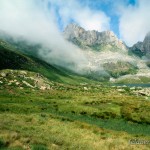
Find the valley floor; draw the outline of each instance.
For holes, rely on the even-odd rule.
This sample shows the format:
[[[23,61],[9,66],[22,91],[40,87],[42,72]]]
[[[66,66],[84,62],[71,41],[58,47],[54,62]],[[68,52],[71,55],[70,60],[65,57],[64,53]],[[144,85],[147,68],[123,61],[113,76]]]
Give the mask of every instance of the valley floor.
[[[130,88],[126,87],[115,87],[105,86],[101,84],[97,85],[88,84],[70,85],[55,83],[49,90],[45,90],[26,88],[22,88],[6,85],[0,87],[0,149],[11,150],[20,150],[25,149],[40,150],[44,150],[48,149],[53,150],[101,150],[146,150],[150,149],[150,97],[138,96],[131,92]],[[138,143],[141,139],[146,143]]]

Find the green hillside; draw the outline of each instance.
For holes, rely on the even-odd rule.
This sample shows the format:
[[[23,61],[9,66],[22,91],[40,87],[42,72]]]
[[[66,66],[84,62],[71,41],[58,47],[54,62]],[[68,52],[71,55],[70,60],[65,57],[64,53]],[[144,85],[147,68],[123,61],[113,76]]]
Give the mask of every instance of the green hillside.
[[[117,78],[123,75],[130,74],[136,74],[138,69],[137,67],[132,64],[128,62],[120,61],[115,62],[117,63],[112,62],[108,62],[103,65],[104,68],[112,77]]]
[[[69,71],[65,69],[55,66],[53,66],[43,61],[38,58],[34,57],[30,55],[27,55],[23,53],[22,54],[20,50],[15,50],[17,49],[13,46],[1,40],[0,43],[0,70],[5,69],[13,69],[22,70],[26,70],[39,73],[43,75],[49,79],[54,81],[66,83],[74,84],[82,82],[92,82],[88,79],[83,77]]]

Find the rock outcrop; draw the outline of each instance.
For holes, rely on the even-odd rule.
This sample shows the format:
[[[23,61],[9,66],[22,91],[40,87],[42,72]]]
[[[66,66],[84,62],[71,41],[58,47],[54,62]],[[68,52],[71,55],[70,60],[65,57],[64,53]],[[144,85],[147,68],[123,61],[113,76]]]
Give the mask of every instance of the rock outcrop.
[[[38,73],[26,71],[20,70],[12,70],[8,69],[6,70],[0,70],[0,86],[6,87],[8,86],[13,87],[17,87],[21,89],[28,88],[34,89],[47,90],[51,90],[53,85],[53,82],[49,81],[46,77],[43,76]]]
[[[146,56],[150,57],[150,32],[148,33],[147,34],[143,42],[143,46],[146,54]]]
[[[99,32],[94,30],[88,31],[87,31],[81,27],[75,24],[70,24],[65,28],[64,33],[64,35],[66,39],[73,42],[73,43],[78,45],[79,46],[81,45],[88,46],[103,45],[107,45],[109,44],[113,46],[116,46],[117,48],[125,50],[126,48],[125,44],[120,40],[117,38],[115,34],[111,31],[107,31]]]
[[[130,50],[135,54],[139,56],[139,57],[146,56],[149,58],[150,58],[150,32],[148,33],[147,33],[145,37],[143,42],[138,42],[131,47]]]
[[[133,45],[130,49],[133,53],[140,57],[144,56],[145,54],[144,45],[143,47],[143,42],[137,42],[137,43]]]

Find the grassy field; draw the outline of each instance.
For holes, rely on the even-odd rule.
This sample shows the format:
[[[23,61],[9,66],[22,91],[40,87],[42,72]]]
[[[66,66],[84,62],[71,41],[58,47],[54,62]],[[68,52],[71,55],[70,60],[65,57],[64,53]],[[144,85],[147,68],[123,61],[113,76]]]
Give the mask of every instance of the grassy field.
[[[128,87],[125,87],[122,91],[118,91],[117,87],[108,87],[101,84],[70,85],[55,83],[51,90],[42,90],[26,88],[22,89],[22,90],[17,87],[4,85],[5,86],[0,86],[0,149],[7,150],[20,150],[24,149],[41,150],[48,150],[46,149],[55,150],[101,150],[99,149],[108,150],[117,150],[115,149],[124,150],[146,150],[150,149],[150,144],[128,144],[131,139],[136,139],[150,141],[150,99],[145,100],[143,96],[137,97],[131,93]]]

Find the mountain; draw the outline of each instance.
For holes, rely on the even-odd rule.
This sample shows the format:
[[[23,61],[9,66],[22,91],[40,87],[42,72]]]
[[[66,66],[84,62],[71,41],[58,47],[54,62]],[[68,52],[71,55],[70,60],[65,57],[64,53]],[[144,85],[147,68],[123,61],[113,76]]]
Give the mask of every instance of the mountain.
[[[150,32],[148,33],[147,33],[145,37],[143,42],[138,42],[131,47],[130,50],[130,51],[140,57],[146,56],[146,57],[150,58]]]
[[[84,49],[91,48],[97,51],[100,51],[104,49],[104,48],[107,49],[114,51],[115,51],[119,49],[126,51],[126,47],[124,43],[116,37],[116,36],[112,31],[108,31],[100,32],[94,30],[90,31],[87,31],[81,27],[75,24],[70,24],[65,28],[64,33],[64,37],[68,40],[79,46]]]
[[[99,32],[94,30],[90,31],[87,31],[81,27],[75,24],[69,24],[65,29],[63,33],[64,37],[69,41],[76,45],[82,49],[84,54],[87,58],[89,62],[88,68],[89,67],[93,69],[94,68],[99,69],[102,73],[102,71],[110,75],[110,77],[117,78],[120,76],[128,74],[134,74],[136,73],[138,68],[136,64],[136,60],[132,57],[128,55],[128,49],[124,43],[120,40],[117,37],[112,31],[107,31]]]
[[[26,40],[24,38],[20,37],[15,37],[15,38],[11,35],[9,35],[9,34],[5,32],[0,30],[0,39],[6,42],[7,44],[8,46],[8,44],[11,45],[11,48],[16,49],[16,50],[21,52],[22,53],[36,57],[38,57],[38,50],[42,48],[43,47],[39,44],[36,44]]]
[[[0,43],[0,49],[1,47],[0,54],[1,64],[2,64],[0,69],[18,69],[31,71],[40,73],[48,78],[59,82],[72,83],[76,82],[77,83],[86,81],[87,82],[91,82],[89,79],[101,81],[115,81],[121,78],[121,77],[125,77],[129,75],[133,76],[133,78],[139,74],[143,73],[145,74],[141,76],[149,75],[149,69],[146,65],[145,61],[137,57],[136,55],[130,55],[130,51],[133,54],[133,50],[129,49],[122,41],[118,39],[116,35],[111,31],[107,31],[99,32],[94,30],[90,31],[86,31],[86,30],[79,26],[74,24],[69,24],[65,29],[63,33],[65,39],[79,47],[85,58],[87,60],[85,64],[80,64],[84,66],[81,72],[75,73],[76,71],[69,70],[65,67],[61,67],[61,64],[56,66],[57,65],[46,63],[38,54],[38,49],[42,50],[44,48],[39,44],[34,44],[29,42],[31,41],[26,41],[22,38],[14,39],[9,35],[3,32],[0,32],[0,39],[2,39]],[[140,53],[143,47],[143,56],[144,54],[144,48],[143,43],[149,40],[146,36],[144,42],[135,45],[135,52],[138,48]],[[148,48],[148,44],[144,44],[147,46]]]
[[[143,42],[138,42],[135,44],[129,49],[130,51],[131,52],[136,55],[140,57],[143,57],[145,55],[145,51],[143,46]]]
[[[73,84],[85,82],[95,82],[90,80],[77,74],[73,73],[66,69],[61,67],[49,64],[42,60],[36,57],[31,56],[33,55],[28,55],[15,48],[15,46],[8,43],[2,40],[0,40],[0,70],[4,70],[4,73],[6,69],[21,70],[25,70],[37,73],[39,73],[44,76],[53,81],[66,83]],[[25,45],[24,46],[25,48]]]
[[[148,33],[147,34],[143,42],[143,46],[146,54],[146,56],[150,58],[150,32]]]

